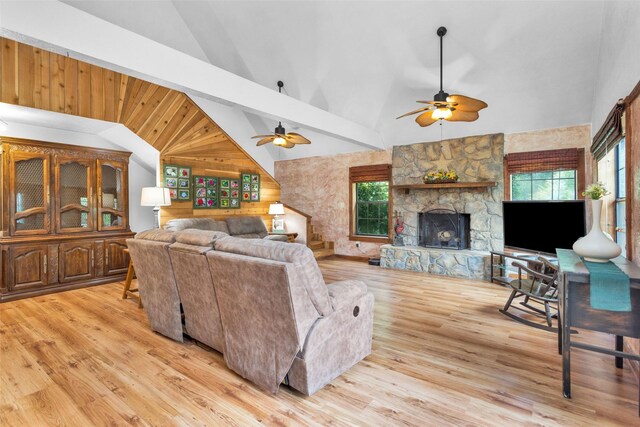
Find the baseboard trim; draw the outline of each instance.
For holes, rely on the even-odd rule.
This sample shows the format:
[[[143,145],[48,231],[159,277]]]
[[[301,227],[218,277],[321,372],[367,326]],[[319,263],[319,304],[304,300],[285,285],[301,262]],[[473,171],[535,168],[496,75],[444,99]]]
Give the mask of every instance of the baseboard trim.
[[[333,255],[338,258],[354,261],[361,262],[368,262],[368,261],[370,257],[348,255],[338,254]]]

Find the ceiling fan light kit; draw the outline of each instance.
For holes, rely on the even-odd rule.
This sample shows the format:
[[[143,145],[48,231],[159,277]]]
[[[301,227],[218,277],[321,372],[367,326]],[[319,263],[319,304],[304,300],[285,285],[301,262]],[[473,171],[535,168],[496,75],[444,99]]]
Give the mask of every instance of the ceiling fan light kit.
[[[425,127],[430,125],[440,120],[455,121],[476,121],[479,117],[478,111],[487,107],[486,103],[480,100],[457,94],[451,95],[443,90],[443,38],[447,31],[446,27],[438,27],[437,34],[440,39],[440,89],[438,93],[434,95],[434,101],[418,101],[416,102],[429,105],[397,117],[397,119],[408,116],[420,113],[415,120],[420,126]]]
[[[309,144],[312,142],[300,134],[292,132],[288,133],[279,121],[278,126],[274,129],[274,133],[270,135],[257,135],[252,137],[252,139],[260,139],[255,146],[261,146],[271,142],[273,145],[290,149],[299,144]],[[279,94],[285,84],[281,81],[278,81],[277,83]]]

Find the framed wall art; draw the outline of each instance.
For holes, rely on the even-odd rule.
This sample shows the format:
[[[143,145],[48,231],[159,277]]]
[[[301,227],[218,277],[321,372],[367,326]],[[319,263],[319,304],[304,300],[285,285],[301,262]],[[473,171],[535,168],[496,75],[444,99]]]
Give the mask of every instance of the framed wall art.
[[[243,172],[241,175],[241,197],[242,201],[247,202],[256,202],[260,201],[260,175],[247,172]]]
[[[202,176],[193,176],[194,208],[203,209],[211,209],[218,208],[218,177]]]
[[[241,179],[233,178],[227,178],[219,177],[219,207],[225,209],[240,209],[241,185]]]
[[[171,200],[186,201],[191,200],[191,168],[187,166],[183,166],[166,164],[163,167],[163,183],[164,187],[169,188]]]

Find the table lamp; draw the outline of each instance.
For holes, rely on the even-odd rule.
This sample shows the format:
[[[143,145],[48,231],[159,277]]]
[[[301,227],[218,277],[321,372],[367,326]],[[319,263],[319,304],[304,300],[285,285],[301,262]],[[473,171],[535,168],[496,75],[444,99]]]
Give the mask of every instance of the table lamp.
[[[159,228],[159,211],[161,206],[171,206],[171,201],[169,188],[155,187],[142,187],[141,202],[141,206],[153,206],[155,220],[154,221],[154,228]]]
[[[270,204],[268,215],[274,215],[274,218],[272,220],[272,232],[285,232],[284,219],[280,218],[280,216],[285,214],[283,203],[278,202]]]

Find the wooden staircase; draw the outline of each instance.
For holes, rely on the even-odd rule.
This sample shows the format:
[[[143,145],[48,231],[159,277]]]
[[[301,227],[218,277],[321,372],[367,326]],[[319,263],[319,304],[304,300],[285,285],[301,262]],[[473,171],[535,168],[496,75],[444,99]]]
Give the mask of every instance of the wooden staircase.
[[[313,251],[315,259],[320,259],[332,256],[335,254],[334,247],[334,242],[328,241],[323,240],[323,236],[316,232],[314,225],[310,225],[310,238],[308,242],[308,247]]]

